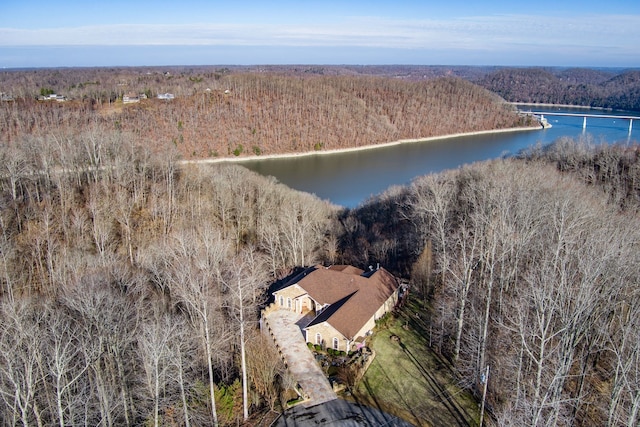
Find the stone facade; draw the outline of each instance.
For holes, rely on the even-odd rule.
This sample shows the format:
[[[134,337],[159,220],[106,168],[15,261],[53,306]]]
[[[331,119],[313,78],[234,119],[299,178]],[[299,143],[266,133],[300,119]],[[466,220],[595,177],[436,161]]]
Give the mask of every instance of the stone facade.
[[[345,337],[328,323],[324,321],[323,323],[311,326],[305,329],[306,337],[305,336],[306,341],[315,344],[320,344],[325,348],[333,348],[347,352],[351,350],[353,346],[350,346],[346,337]],[[337,339],[337,348],[334,344],[334,339]],[[318,338],[320,338],[320,342],[318,342]]]
[[[299,313],[301,313],[301,309],[302,305],[298,302],[296,302],[301,296],[306,295],[306,291],[305,291],[297,285],[293,285],[274,293],[275,298],[275,302],[278,307]]]
[[[317,308],[316,304],[310,296],[301,288],[297,285],[293,285],[274,293],[275,303],[279,308],[293,311],[299,314],[302,314],[310,312],[316,313]]]

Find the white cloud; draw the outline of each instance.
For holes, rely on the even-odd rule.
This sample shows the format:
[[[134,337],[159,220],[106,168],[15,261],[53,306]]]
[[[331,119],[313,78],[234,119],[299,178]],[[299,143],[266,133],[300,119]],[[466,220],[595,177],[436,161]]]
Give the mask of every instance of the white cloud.
[[[259,46],[349,46],[412,49],[456,49],[493,51],[536,48],[540,51],[555,51],[568,48],[587,50],[609,49],[632,54],[640,43],[640,16],[606,15],[559,18],[551,16],[520,15],[470,17],[447,20],[391,20],[375,17],[348,18],[338,23],[322,23],[312,26],[295,25],[243,24],[143,25],[127,24],[29,30],[25,29],[0,28],[0,45],[6,46],[123,45]]]

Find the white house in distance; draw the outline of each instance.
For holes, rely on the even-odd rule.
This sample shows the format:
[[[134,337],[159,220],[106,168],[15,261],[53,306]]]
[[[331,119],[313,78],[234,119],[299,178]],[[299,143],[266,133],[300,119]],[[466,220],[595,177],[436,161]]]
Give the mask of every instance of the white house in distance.
[[[393,275],[383,268],[372,269],[366,272],[353,266],[343,265],[335,265],[330,267],[318,266],[309,267],[293,278],[273,293],[277,308],[293,311],[300,314],[310,314],[314,318],[304,329],[306,341],[346,352],[359,348],[375,326],[375,321],[394,308],[398,300],[399,282]]]
[[[67,100],[66,96],[60,95],[54,93],[54,94],[45,95],[38,98],[41,100],[46,101],[52,101],[63,102]]]
[[[167,100],[171,100],[175,98],[175,95],[170,93],[165,93],[163,94],[158,94],[157,97],[159,99]]]

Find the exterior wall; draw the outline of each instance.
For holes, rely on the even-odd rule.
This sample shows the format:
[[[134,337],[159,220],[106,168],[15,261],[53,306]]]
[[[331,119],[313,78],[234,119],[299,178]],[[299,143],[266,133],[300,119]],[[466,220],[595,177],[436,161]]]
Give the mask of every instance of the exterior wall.
[[[307,293],[297,285],[293,285],[286,288],[280,290],[276,292],[274,292],[275,302],[278,307],[284,309],[288,309],[294,312],[296,307],[295,303],[295,299]],[[289,298],[291,301],[291,307],[289,308],[288,302]],[[281,305],[280,297],[284,298]]]
[[[376,312],[355,335],[354,339],[361,336],[362,337],[366,336],[367,332],[371,331],[375,326],[375,321],[381,317],[385,314],[391,311],[395,306],[397,302],[398,298],[398,291],[395,291]]]
[[[398,299],[398,290],[396,290],[385,302],[376,312],[374,316],[376,320],[383,316],[385,314],[389,312],[394,308],[397,303]]]
[[[363,326],[355,335],[354,338],[355,339],[359,337],[365,337],[368,332],[372,330],[375,326],[375,318],[372,316]]]
[[[325,348],[333,348],[333,337],[338,338],[338,350],[347,351],[347,342],[345,337],[328,323],[325,322],[305,328],[307,342],[311,342],[312,344],[316,344],[316,334],[320,332]]]
[[[279,308],[286,309],[302,314],[311,311],[315,313],[316,311],[316,305],[314,300],[300,287],[296,284],[288,287],[274,293],[275,303]],[[291,299],[291,307],[288,306],[288,299]],[[281,305],[280,296],[283,300]]]

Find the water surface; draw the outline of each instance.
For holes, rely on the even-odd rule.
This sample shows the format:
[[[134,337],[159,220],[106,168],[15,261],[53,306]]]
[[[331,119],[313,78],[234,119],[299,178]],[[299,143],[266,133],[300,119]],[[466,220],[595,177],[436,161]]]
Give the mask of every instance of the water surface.
[[[390,186],[407,184],[417,176],[459,167],[465,164],[515,154],[537,143],[548,144],[564,136],[576,138],[589,136],[594,142],[623,143],[638,141],[640,134],[640,121],[634,121],[634,129],[629,134],[629,120],[587,118],[587,128],[583,130],[583,119],[579,117],[557,117],[547,116],[552,128],[525,131],[477,135],[407,143],[358,151],[330,154],[316,154],[298,157],[254,160],[239,162],[244,166],[263,175],[272,176],[289,187],[315,194],[321,198],[346,207],[355,207],[371,196],[381,193]],[[537,111],[584,112],[599,114],[597,110],[545,108],[533,107]],[[619,115],[640,115],[621,111]],[[610,112],[601,112],[601,114],[617,114]]]

